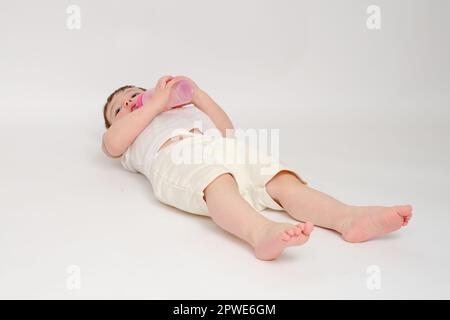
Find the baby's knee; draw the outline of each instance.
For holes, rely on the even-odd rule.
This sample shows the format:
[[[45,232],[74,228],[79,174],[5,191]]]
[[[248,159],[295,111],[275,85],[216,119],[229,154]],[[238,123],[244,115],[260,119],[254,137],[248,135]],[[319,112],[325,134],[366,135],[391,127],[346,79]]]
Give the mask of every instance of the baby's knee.
[[[218,194],[222,193],[222,194],[228,190],[232,192],[236,191],[237,190],[237,186],[236,181],[234,177],[231,173],[224,173],[215,178],[214,180],[210,182],[204,190],[204,197],[205,201],[210,195],[217,193]]]
[[[267,183],[266,184],[266,188],[270,194],[276,194],[280,192],[282,192],[286,189],[288,189],[292,188],[292,186],[301,184],[305,184],[296,174],[288,170],[283,170],[279,172]]]

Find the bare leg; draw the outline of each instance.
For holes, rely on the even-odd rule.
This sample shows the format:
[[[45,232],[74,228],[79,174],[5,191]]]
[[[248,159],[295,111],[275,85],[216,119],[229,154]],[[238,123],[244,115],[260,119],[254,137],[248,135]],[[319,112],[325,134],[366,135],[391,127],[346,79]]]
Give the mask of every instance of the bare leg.
[[[256,257],[262,260],[272,260],[278,257],[286,247],[304,244],[308,239],[313,227],[311,223],[302,223],[295,225],[284,223],[277,223],[266,218],[254,210],[246,200],[241,197],[238,187],[234,179],[231,174],[223,174],[210,183],[204,190],[205,198],[211,218],[218,226],[247,242],[254,248]]]
[[[408,223],[412,215],[412,208],[410,205],[386,207],[380,206],[354,206],[348,205],[328,195],[303,184],[296,176],[287,171],[281,171],[266,184],[266,189],[271,197],[281,205],[286,211],[290,215],[295,219],[301,221],[310,221],[316,225],[326,228],[334,230],[342,234],[343,239],[350,242],[361,242],[397,230]]]

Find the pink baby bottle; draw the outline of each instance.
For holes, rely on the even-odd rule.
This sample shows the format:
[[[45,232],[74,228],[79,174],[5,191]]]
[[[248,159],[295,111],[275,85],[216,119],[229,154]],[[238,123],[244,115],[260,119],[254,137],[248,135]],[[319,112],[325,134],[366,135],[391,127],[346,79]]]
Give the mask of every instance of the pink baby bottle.
[[[188,80],[182,79],[179,80],[173,85],[168,104],[167,109],[169,109],[187,104],[191,102],[193,97],[194,91],[193,87]],[[151,99],[153,95],[155,89],[153,88],[144,92],[137,96],[136,100],[136,104],[135,108],[138,108],[145,104],[147,100]]]

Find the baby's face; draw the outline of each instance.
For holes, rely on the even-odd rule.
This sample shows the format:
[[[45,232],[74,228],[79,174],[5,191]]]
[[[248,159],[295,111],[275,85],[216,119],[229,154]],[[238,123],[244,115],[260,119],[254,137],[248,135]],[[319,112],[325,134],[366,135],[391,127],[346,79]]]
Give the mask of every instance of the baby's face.
[[[108,119],[111,124],[130,113],[133,111],[136,104],[136,98],[140,93],[145,92],[141,89],[136,87],[132,87],[121,91],[114,95],[114,96],[107,108],[106,113]]]

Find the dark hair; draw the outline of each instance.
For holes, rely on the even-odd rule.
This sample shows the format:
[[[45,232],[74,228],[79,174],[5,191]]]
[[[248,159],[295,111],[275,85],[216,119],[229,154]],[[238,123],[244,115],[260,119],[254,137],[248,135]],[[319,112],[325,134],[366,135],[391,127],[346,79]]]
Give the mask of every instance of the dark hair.
[[[118,93],[129,88],[133,88],[135,87],[141,89],[145,91],[146,89],[132,85],[126,85],[117,89],[112,93],[108,96],[107,100],[103,108],[103,113],[106,130],[107,129],[111,126],[111,124],[107,118],[106,114],[107,108],[114,96]]]

